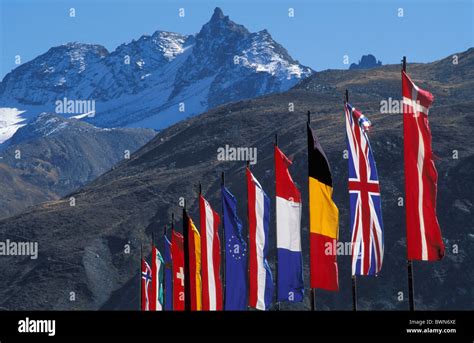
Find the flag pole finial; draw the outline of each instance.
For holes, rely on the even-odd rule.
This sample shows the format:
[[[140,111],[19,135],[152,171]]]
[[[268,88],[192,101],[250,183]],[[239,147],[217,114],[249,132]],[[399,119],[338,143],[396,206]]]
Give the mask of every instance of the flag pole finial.
[[[275,146],[278,146],[278,135],[279,134],[275,133],[275,143],[274,141]]]
[[[225,174],[223,171],[221,174],[221,186],[224,186],[225,184]]]
[[[403,56],[402,61],[402,70],[405,71],[406,71],[406,56]]]
[[[202,189],[201,182],[199,182],[199,195],[203,194],[202,193]]]
[[[250,168],[250,162],[248,159],[246,162],[246,167],[249,168]]]
[[[307,112],[307,123],[310,124],[311,118],[311,112],[309,109]]]
[[[345,91],[345,100],[347,104],[349,100],[349,93],[347,89]]]

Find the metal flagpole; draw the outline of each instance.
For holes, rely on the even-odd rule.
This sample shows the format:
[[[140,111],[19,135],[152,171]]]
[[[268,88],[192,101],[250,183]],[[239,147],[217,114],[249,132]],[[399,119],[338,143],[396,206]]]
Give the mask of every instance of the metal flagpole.
[[[352,275],[352,288],[353,306],[353,311],[357,311],[357,290],[356,279],[356,275]]]
[[[310,305],[311,311],[316,311],[316,300],[315,289],[313,288],[312,287],[310,293],[310,297],[311,307]],[[311,120],[311,112],[309,109],[307,112],[307,124],[309,127]],[[310,228],[310,221],[308,218],[308,227],[309,235],[311,235]],[[310,210],[308,207],[308,212],[310,215]],[[309,172],[308,174],[308,181],[309,183]],[[308,193],[308,198],[309,196],[309,191]],[[309,184],[308,183],[308,188],[309,188]]]
[[[170,266],[169,264],[169,268],[171,271],[171,285],[173,288],[172,287],[171,302],[170,307],[172,307],[174,312],[174,279],[175,275],[173,273],[173,262],[172,260]],[[169,240],[171,243],[172,241],[172,236],[174,232],[175,226],[175,217],[173,212],[171,215],[171,236]],[[171,245],[170,244],[170,249],[171,249]],[[170,255],[171,253],[171,251],[170,250]],[[165,233],[166,235],[166,230]]]
[[[168,266],[166,262],[164,264],[164,270],[162,284],[163,282],[163,298],[162,311],[165,311],[166,307],[166,286],[167,288],[166,280],[167,270]],[[164,238],[163,243],[164,241],[163,252],[163,257],[166,258],[166,241],[167,227],[168,226],[164,225]]]
[[[415,310],[414,301],[414,277],[413,264],[412,260],[407,260],[407,266],[408,282],[409,302],[409,308],[410,312]],[[402,68],[405,73],[406,71],[406,56],[403,56],[402,63]]]
[[[142,310],[142,273],[142,269],[143,251],[143,247],[141,243],[140,246],[140,261],[139,280],[140,281],[139,288],[139,308],[141,312]]]
[[[154,296],[155,298],[153,301],[154,304],[155,302],[155,310],[156,312],[157,304],[157,295],[159,292],[159,279],[157,275],[154,275],[154,271],[152,267],[152,274],[151,272],[152,278],[152,284],[153,286],[153,282],[157,283],[156,284],[156,288],[155,290],[156,294],[152,294],[153,298]],[[151,234],[151,257],[153,260],[154,254],[155,242],[154,233],[153,231]],[[152,266],[157,262],[152,260],[151,262],[151,266]],[[155,281],[153,281],[155,278],[157,280]]]
[[[223,264],[223,268],[221,268],[222,272],[221,274],[222,276],[222,280],[223,302],[223,310],[225,310],[226,292],[226,241],[225,228],[224,207],[224,203],[223,199],[221,199],[222,211],[222,236],[221,249],[221,253]],[[225,187],[225,174],[223,171],[221,174],[221,198],[222,196],[222,188]]]
[[[189,239],[188,234],[189,220],[186,209],[186,201],[184,201],[183,212],[183,239],[184,261],[184,298],[185,296],[184,303],[184,311],[191,311],[190,286],[189,263]]]
[[[357,288],[356,275],[352,275],[352,288],[353,306],[353,311],[357,311]],[[349,94],[347,88],[345,91],[345,103],[347,104],[349,101]]]
[[[247,281],[246,279],[247,285],[248,294],[247,299],[247,309],[250,309],[249,302],[250,276],[250,264],[248,261],[247,266]],[[248,203],[249,199],[248,190],[248,186],[246,187],[247,191],[247,244],[248,248],[250,246],[249,227],[249,218]],[[250,169],[250,162],[248,159],[246,162],[246,168]]]
[[[276,310],[279,311],[280,311],[280,303],[278,300],[278,279],[279,275],[278,270],[278,245],[276,250],[275,269],[275,274],[276,290],[275,292],[276,296]],[[279,134],[275,133],[275,139],[274,146],[275,148],[278,147],[278,135]],[[275,179],[275,195],[276,193],[276,177]],[[275,210],[276,217],[278,215],[277,210]]]

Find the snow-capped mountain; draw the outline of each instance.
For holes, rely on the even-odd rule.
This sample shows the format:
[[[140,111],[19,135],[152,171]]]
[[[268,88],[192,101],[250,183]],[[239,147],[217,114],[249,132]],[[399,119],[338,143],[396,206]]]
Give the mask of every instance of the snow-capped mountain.
[[[244,26],[234,23],[217,7],[211,18],[196,35],[183,35],[176,33],[157,31],[151,36],[145,35],[129,43],[121,45],[111,52],[99,45],[72,43],[52,48],[44,54],[10,72],[0,84],[0,107],[15,109],[15,113],[23,111],[20,116],[27,121],[43,112],[53,112],[68,117],[75,116],[101,127],[141,127],[162,129],[180,120],[225,103],[272,93],[285,91],[312,73],[311,69],[303,66],[293,59],[281,45],[274,41],[266,30],[254,33],[249,32]],[[21,120],[14,120],[15,128],[8,128],[8,124],[0,125],[3,133],[2,141],[9,138],[17,127],[21,127]],[[82,102],[94,103],[94,111],[88,113],[83,109]]]

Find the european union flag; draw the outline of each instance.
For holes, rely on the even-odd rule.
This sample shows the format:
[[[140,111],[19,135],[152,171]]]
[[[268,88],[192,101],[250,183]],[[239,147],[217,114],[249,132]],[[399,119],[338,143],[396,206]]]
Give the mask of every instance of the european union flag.
[[[247,245],[242,237],[242,224],[237,214],[237,202],[235,198],[224,185],[221,189],[223,205],[223,220],[225,239],[224,237],[225,255],[225,301],[224,310],[247,310],[247,271],[248,273],[247,260],[248,256]]]

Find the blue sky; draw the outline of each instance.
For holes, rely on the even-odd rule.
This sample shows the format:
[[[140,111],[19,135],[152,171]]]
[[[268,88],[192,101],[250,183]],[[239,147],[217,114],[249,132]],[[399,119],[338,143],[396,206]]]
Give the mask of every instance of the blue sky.
[[[357,62],[363,54],[372,53],[385,64],[398,63],[402,55],[407,55],[409,61],[429,62],[474,46],[474,6],[472,0],[397,0],[359,0],[228,0],[222,1],[200,0],[1,0],[0,49],[0,78],[15,67],[14,61],[15,55],[20,55],[24,63],[45,52],[51,47],[72,41],[101,44],[111,51],[121,44],[158,30],[165,30],[189,34],[198,32],[203,24],[209,20],[214,8],[218,6],[236,22],[245,25],[251,32],[267,28],[274,39],[283,45],[296,60],[317,70],[332,68],[344,69],[349,66],[343,64],[343,56],[348,54],[350,62]],[[69,10],[72,6],[76,9],[76,18],[69,18]],[[185,18],[180,18],[177,11],[181,7],[185,9]],[[288,10],[291,6],[295,12],[295,17],[289,19]],[[398,17],[398,8],[403,8],[404,17]]]

